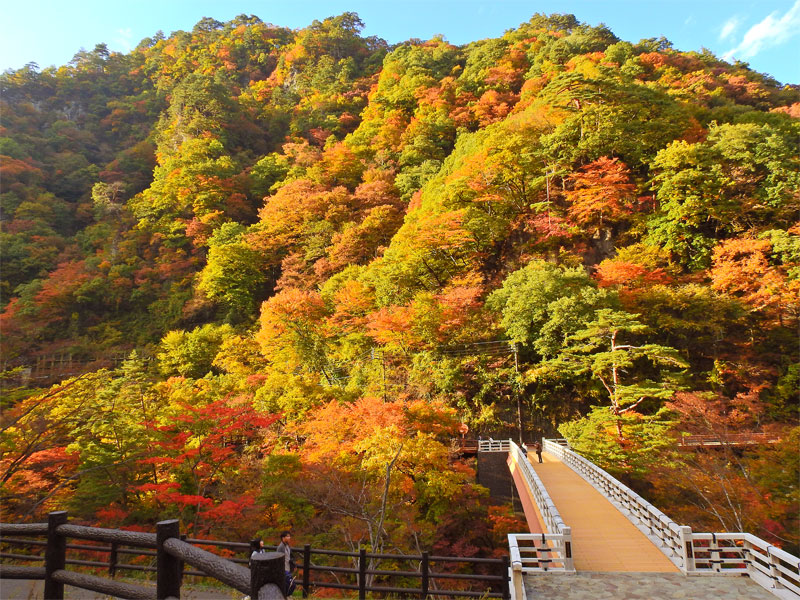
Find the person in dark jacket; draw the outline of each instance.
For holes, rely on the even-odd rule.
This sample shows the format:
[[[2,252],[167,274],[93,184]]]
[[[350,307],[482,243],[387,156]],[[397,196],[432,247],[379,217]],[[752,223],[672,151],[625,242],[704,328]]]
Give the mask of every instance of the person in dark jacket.
[[[538,462],[541,463],[543,462],[542,457],[542,446],[541,442],[537,440],[533,445],[533,448],[538,458]]]
[[[291,535],[289,531],[283,531],[280,535],[280,544],[276,547],[276,552],[283,553],[285,558],[284,563],[284,567],[286,579],[287,596],[291,596],[296,586],[292,572],[294,569],[294,563],[291,557],[291,548],[290,543],[291,539]]]

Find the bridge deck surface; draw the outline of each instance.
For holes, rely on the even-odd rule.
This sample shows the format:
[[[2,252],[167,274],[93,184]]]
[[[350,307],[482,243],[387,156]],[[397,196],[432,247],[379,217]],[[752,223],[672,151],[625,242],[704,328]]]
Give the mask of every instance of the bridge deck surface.
[[[542,465],[538,463],[535,454],[528,455],[532,464],[566,525],[571,527],[573,540],[572,551],[576,570],[596,572],[678,572],[677,568],[657,547],[599,492],[570,468],[551,454],[544,452]]]

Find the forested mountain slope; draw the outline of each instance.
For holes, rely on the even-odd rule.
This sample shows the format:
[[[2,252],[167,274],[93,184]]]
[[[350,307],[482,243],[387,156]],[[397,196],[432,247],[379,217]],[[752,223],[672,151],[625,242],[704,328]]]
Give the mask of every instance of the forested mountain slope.
[[[143,525],[178,514],[193,535],[250,536],[293,526],[318,544],[407,550],[435,546],[442,554],[491,554],[517,524],[506,511],[489,507],[468,466],[451,455],[448,442],[466,423],[471,433],[510,436],[565,435],[581,451],[638,489],[674,519],[701,527],[750,531],[796,552],[798,541],[798,292],[800,288],[800,90],[706,53],[677,51],[667,40],[620,41],[609,29],[582,24],[570,15],[537,16],[501,37],[455,47],[442,38],[391,45],[362,35],[358,15],[346,13],[295,31],[243,15],[226,24],[204,18],[190,32],[158,33],[124,56],[99,45],[58,69],[30,66],[1,75],[2,349],[7,378],[0,440],[3,508],[9,518],[32,518],[57,507],[104,526]],[[10,389],[18,368],[60,351],[88,364],[122,352],[129,358],[117,368],[97,368],[47,389]],[[783,442],[742,452],[678,453],[675,441],[684,433],[776,432]]]

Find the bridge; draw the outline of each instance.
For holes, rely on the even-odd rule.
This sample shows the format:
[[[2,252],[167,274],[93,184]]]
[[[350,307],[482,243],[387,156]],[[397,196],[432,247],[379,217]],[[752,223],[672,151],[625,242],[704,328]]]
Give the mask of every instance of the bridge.
[[[477,455],[504,458],[528,524],[528,531],[508,535],[509,557],[503,559],[462,559],[455,557],[372,555],[361,549],[358,555],[320,550],[317,554],[357,557],[358,568],[311,564],[311,546],[303,548],[303,592],[316,586],[348,590],[365,599],[368,592],[392,593],[407,597],[497,597],[518,600],[617,600],[638,598],[756,600],[800,600],[800,559],[753,535],[742,532],[699,532],[678,524],[606,472],[570,449],[564,440],[543,440],[543,463],[529,460],[526,447],[509,440],[479,440]],[[65,585],[126,598],[179,598],[182,575],[207,575],[254,598],[282,598],[284,577],[270,578],[268,564],[245,567],[246,559],[226,560],[191,544],[209,545],[210,540],[181,540],[176,521],[161,521],[155,534],[82,527],[68,524],[64,512],[56,512],[43,524],[0,524],[2,543],[23,542],[7,536],[47,536],[45,542],[31,542],[45,547],[44,556],[3,553],[2,558],[44,560],[45,567],[0,565],[0,579],[44,580],[46,598],[63,598]],[[110,552],[108,567],[112,580],[65,569],[68,564],[103,568],[106,562],[66,559],[66,548]],[[468,561],[500,564],[500,576],[472,576],[431,569],[430,562]],[[501,588],[498,592],[449,590],[434,584],[436,578],[453,578],[490,580]],[[114,572],[122,567],[156,572],[155,589],[113,580]],[[418,577],[419,587],[369,586],[370,576]],[[153,555],[156,565],[148,567],[119,563],[116,554],[123,552]],[[408,560],[419,564],[411,568],[376,569],[368,561],[385,558]],[[313,571],[353,575],[353,584],[309,579]],[[67,538],[112,544],[109,548],[66,543]],[[120,545],[152,550],[119,550]],[[184,572],[184,563],[198,570]],[[216,542],[231,547],[243,544]]]
[[[768,444],[773,444],[781,441],[781,437],[777,435],[760,432],[753,432],[751,433],[721,434],[709,435],[684,435],[679,440],[679,446],[684,448],[705,447],[744,446]]]
[[[613,477],[569,448],[565,440],[544,440],[543,463],[528,458],[526,446],[521,447],[510,440],[481,440],[478,453],[504,453],[528,522],[529,532],[509,535],[511,570],[511,596],[516,600],[543,598],[550,600],[597,600],[608,598],[722,598],[734,600],[800,599],[800,559],[750,534],[739,532],[694,532],[689,526],[681,526]]]

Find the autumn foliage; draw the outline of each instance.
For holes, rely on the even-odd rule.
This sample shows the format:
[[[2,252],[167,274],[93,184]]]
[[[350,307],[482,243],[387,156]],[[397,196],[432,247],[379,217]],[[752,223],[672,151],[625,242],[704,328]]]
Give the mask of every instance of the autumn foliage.
[[[708,53],[679,51],[666,40],[620,41],[607,27],[584,24],[572,15],[538,15],[499,36],[458,47],[439,37],[395,44],[361,34],[365,23],[353,12],[289,29],[244,14],[224,23],[205,17],[190,31],[154,34],[123,55],[100,44],[63,66],[40,69],[34,64],[0,74],[1,313],[3,349],[0,491],[7,520],[40,519],[46,511],[66,507],[78,518],[105,526],[148,527],[160,519],[180,517],[191,535],[247,539],[292,527],[301,539],[328,547],[491,556],[518,523],[507,507],[493,507],[453,442],[460,433],[519,439],[561,436],[635,487],[676,520],[708,529],[745,529],[797,551],[797,434],[800,163],[799,90]],[[779,444],[716,455],[673,452],[682,434],[766,432],[782,439]]]

